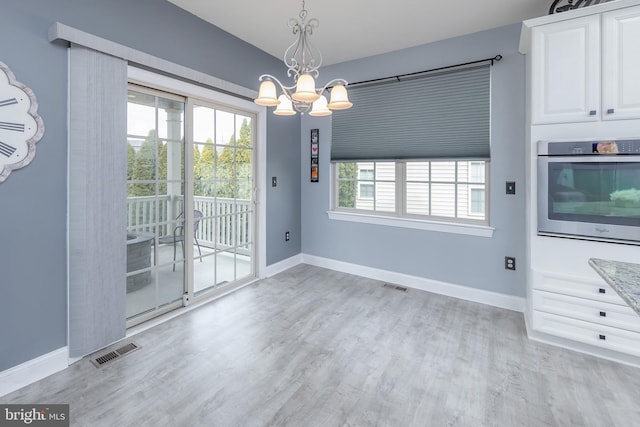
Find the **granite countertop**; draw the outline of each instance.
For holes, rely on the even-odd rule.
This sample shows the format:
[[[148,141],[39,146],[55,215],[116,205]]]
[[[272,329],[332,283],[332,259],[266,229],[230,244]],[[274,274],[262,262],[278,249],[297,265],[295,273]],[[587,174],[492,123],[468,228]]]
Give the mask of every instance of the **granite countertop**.
[[[594,258],[590,258],[589,264],[620,296],[633,309],[640,315],[640,264],[600,259]]]

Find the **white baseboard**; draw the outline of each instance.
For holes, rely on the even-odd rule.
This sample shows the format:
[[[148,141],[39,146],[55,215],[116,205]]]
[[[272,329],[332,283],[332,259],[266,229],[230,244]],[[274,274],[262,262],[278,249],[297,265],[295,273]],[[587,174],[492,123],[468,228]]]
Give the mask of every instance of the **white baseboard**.
[[[67,368],[69,364],[68,346],[56,350],[6,370],[0,373],[0,397],[46,377]]]
[[[295,266],[302,263],[303,254],[298,254],[291,257],[266,267],[266,277],[271,277],[277,274]]]
[[[302,254],[302,262],[308,264],[333,270],[387,282],[412,288],[465,300],[475,302],[519,312],[523,312],[525,307],[525,298],[512,296],[474,288],[434,280],[375,268],[363,266],[311,255]]]

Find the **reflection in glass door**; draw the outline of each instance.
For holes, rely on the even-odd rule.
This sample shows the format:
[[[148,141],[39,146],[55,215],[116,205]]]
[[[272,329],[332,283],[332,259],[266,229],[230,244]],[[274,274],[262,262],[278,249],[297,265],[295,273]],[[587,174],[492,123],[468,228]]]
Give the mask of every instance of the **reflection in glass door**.
[[[195,245],[193,249],[193,292],[196,296],[218,287],[251,279],[254,275],[254,220],[255,210],[252,194],[254,186],[253,168],[254,162],[254,134],[255,118],[246,113],[241,113],[197,101],[188,109],[193,112],[192,153],[193,193]]]
[[[128,92],[127,183],[127,324],[135,324],[181,305],[185,288],[183,235],[184,231],[184,122],[185,100],[179,97],[132,86]]]

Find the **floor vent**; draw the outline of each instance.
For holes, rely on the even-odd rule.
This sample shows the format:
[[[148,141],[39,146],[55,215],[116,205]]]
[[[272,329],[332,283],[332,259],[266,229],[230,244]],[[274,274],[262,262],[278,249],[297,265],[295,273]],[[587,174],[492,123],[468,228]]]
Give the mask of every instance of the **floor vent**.
[[[123,346],[96,357],[91,358],[91,362],[97,367],[101,367],[108,363],[125,355],[140,348],[139,346],[134,343],[129,343]]]
[[[405,292],[409,291],[407,287],[398,286],[391,284],[384,283],[383,287]]]

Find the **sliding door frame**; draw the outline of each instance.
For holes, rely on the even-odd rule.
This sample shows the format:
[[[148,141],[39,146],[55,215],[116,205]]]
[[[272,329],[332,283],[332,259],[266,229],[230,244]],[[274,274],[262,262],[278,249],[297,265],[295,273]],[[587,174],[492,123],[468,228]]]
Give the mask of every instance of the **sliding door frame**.
[[[194,302],[201,302],[221,296],[266,276],[266,118],[267,110],[248,99],[234,96],[129,65],[127,71],[130,84],[178,95],[187,99],[185,106],[185,143],[184,164],[185,170],[189,175],[185,176],[184,202],[185,206],[185,236],[193,235],[193,211],[187,207],[193,206],[193,194],[194,186],[192,174],[193,168],[193,115],[189,108],[196,102],[218,105],[237,113],[250,113],[256,117],[252,126],[254,134],[254,163],[253,167],[254,175],[253,185],[254,221],[253,277],[236,282],[228,286],[223,286],[195,297],[192,266],[186,266],[184,279],[189,293],[194,298]],[[177,307],[173,306],[157,312],[154,316],[134,318],[126,323],[128,328]],[[193,245],[185,245],[185,264],[193,261]]]
[[[251,236],[251,276],[237,280],[237,256],[238,242],[234,241],[234,280],[232,286],[245,284],[252,281],[258,277],[258,267],[256,261],[257,250],[256,245],[257,212],[256,193],[258,175],[257,174],[257,116],[255,112],[219,103],[212,100],[199,97],[188,97],[186,103],[188,134],[186,154],[192,164],[185,163],[185,169],[189,167],[188,171],[193,171],[193,151],[197,145],[201,145],[203,141],[196,141],[193,132],[195,128],[193,111],[196,106],[210,109],[215,112],[214,127],[215,138],[214,145],[217,149],[220,145],[218,139],[218,111],[234,115],[234,130],[238,131],[236,120],[240,117],[251,118],[251,136],[252,140],[251,149],[251,178],[252,184],[250,195],[252,207]],[[219,287],[216,283],[205,290],[201,290],[202,294],[197,294],[194,273],[195,268],[188,268],[186,277],[189,294],[194,301],[204,300]],[[219,249],[216,242],[214,250],[215,255],[211,255],[214,259],[216,275],[214,283],[218,282],[218,255],[229,251]],[[192,192],[187,200],[194,207],[195,201],[194,189],[195,179],[189,179],[188,190]],[[196,261],[193,245],[186,245],[186,256],[189,261]],[[234,218],[233,222],[238,226],[238,211],[231,214]],[[187,224],[193,227],[195,223],[191,217]],[[184,228],[187,233],[194,233],[193,229]],[[215,225],[220,224],[219,217],[216,216]],[[238,135],[234,133],[234,141],[238,142]],[[189,209],[187,214],[192,215],[194,210]],[[216,177],[214,181],[220,185],[220,180]],[[215,234],[218,235],[219,230],[216,226]],[[237,236],[237,228],[232,233]]]

